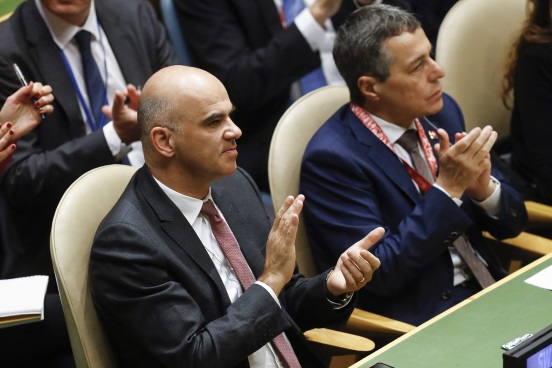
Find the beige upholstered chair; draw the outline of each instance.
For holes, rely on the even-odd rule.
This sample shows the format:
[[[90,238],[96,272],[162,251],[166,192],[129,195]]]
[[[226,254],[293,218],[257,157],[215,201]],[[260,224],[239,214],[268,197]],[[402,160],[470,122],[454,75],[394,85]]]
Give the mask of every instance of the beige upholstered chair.
[[[446,74],[442,81],[443,90],[453,97],[462,109],[468,131],[477,126],[492,125],[501,137],[508,135],[511,112],[502,103],[500,95],[504,65],[509,48],[520,30],[526,13],[525,8],[527,0],[460,0],[449,10],[440,27],[436,47],[436,60],[444,69]]]
[[[477,126],[492,125],[499,134],[499,138],[509,135],[511,111],[504,106],[500,96],[505,60],[510,47],[521,29],[526,13],[527,0],[460,0],[448,12],[441,25],[437,39],[436,60],[445,70],[446,74],[442,81],[443,89],[457,101],[464,115],[467,131]],[[552,226],[552,207],[530,201],[526,201],[530,224]],[[546,252],[546,247],[539,252]]]
[[[94,235],[100,223],[119,198],[137,168],[125,165],[110,165],[97,168],[84,174],[69,187],[58,205],[53,222],[51,236],[51,254],[74,357],[78,368],[115,367],[109,346],[96,314],[89,290],[88,277],[89,256]]]
[[[341,86],[326,86],[312,92],[298,99],[285,113],[281,118],[274,132],[270,148],[269,159],[269,182],[274,209],[279,209],[288,195],[297,196],[299,189],[299,181],[301,160],[305,149],[312,136],[325,121],[342,105],[349,101],[349,95],[347,87]],[[355,309],[347,324],[345,331],[372,338],[399,336],[411,330],[414,326],[378,315],[357,309]],[[296,256],[300,271],[307,276],[312,276],[317,274],[312,255],[307,239],[304,226],[301,219],[296,240]]]
[[[124,165],[108,165],[89,171],[76,180],[65,193],[59,204],[53,221],[51,237],[51,252],[56,279],[59,289],[74,356],[78,368],[105,368],[115,366],[111,351],[95,311],[88,283],[88,269],[91,246],[97,227],[119,198],[137,168]],[[314,329],[305,332],[306,339],[312,344],[314,349],[327,356],[366,353],[374,349],[374,343],[366,338],[341,332],[324,329]]]

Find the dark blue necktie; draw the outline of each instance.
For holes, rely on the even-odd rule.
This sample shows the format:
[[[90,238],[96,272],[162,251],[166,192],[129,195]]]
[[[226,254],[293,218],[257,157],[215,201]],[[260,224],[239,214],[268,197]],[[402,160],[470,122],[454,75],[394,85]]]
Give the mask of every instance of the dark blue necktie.
[[[90,113],[94,121],[92,125],[96,128],[92,130],[101,128],[103,115],[101,109],[104,104],[106,96],[105,86],[99,69],[94,59],[91,49],[91,33],[82,29],[75,36],[81,55],[85,82],[90,105]]]
[[[323,73],[322,69],[320,67],[307,74],[300,78],[299,83],[300,81],[301,91],[303,95],[328,84]],[[288,25],[292,23],[295,17],[304,9],[304,5],[303,0],[283,0],[283,4],[282,6],[285,20]]]

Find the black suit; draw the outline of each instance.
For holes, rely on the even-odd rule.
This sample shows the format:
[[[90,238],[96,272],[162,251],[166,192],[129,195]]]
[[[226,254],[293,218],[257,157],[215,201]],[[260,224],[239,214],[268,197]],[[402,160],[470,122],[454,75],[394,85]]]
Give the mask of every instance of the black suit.
[[[74,180],[90,169],[115,162],[101,129],[87,136],[76,95],[58,48],[37,9],[34,1],[24,1],[10,18],[0,26],[2,41],[0,45],[0,104],[20,86],[11,66],[14,62],[18,64],[28,80],[37,81],[53,86],[55,98],[53,114],[47,117],[41,125],[20,140],[6,172],[2,179],[2,191],[8,201],[1,207],[2,227],[2,248],[0,258],[0,278],[20,276],[39,273],[51,275],[50,290],[55,287],[49,252],[49,235],[53,216],[61,196]],[[163,27],[157,20],[154,10],[149,3],[142,1],[118,0],[95,0],[96,13],[112,48],[126,82],[143,86],[148,78],[160,68],[175,63],[173,53],[166,39]]]
[[[135,175],[118,202],[99,227],[91,252],[90,277],[92,296],[97,310],[122,366],[135,367],[248,367],[247,357],[284,330],[304,367],[316,367],[322,365],[307,348],[301,331],[325,325],[348,317],[353,307],[337,311],[327,302],[324,291],[325,273],[309,280],[296,272],[292,279],[279,296],[283,308],[279,308],[268,292],[260,285],[253,285],[232,304],[221,279],[205,248],[190,225],[176,206],[165,194],[153,179],[145,165]],[[224,216],[256,278],[262,273],[266,242],[271,226],[271,221],[262,204],[258,190],[250,177],[239,168],[235,174],[217,181],[212,187],[212,197]]]

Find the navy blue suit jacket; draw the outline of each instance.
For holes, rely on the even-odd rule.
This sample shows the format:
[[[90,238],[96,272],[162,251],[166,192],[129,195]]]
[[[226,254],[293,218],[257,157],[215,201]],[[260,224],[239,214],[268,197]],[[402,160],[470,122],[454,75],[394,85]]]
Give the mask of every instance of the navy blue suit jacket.
[[[491,217],[466,197],[462,198],[463,203],[460,207],[442,191],[433,186],[423,197],[417,190],[407,172],[398,159],[354,114],[347,104],[338,110],[314,135],[305,152],[302,165],[300,190],[306,197],[304,216],[309,239],[318,267],[325,268],[351,244],[359,240],[377,226],[383,226],[386,232],[382,240],[369,249],[383,262],[373,279],[360,294],[359,306],[377,313],[417,325],[452,306],[454,298],[453,277],[453,266],[448,248],[462,232],[467,234],[473,247],[484,257],[495,277],[502,277],[505,273],[487,249],[481,234],[482,229],[489,231],[497,238],[513,237],[519,233],[526,221],[527,216],[521,196],[502,180],[502,175],[493,168],[492,175],[502,181],[502,207],[496,219]],[[459,108],[449,96],[444,96],[444,110],[430,119],[454,137],[454,133],[464,131],[463,119]],[[434,129],[422,119],[422,124],[429,138],[428,131]],[[432,146],[438,141],[430,140]]]

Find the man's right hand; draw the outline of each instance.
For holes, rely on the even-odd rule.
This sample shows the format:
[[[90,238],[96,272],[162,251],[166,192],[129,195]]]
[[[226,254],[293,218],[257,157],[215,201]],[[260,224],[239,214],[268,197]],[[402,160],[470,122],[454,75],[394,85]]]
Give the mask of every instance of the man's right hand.
[[[490,151],[497,138],[497,134],[489,125],[482,129],[477,127],[468,133],[457,137],[455,144],[451,147],[448,135],[443,129],[439,129],[440,143],[434,146],[439,155],[440,169],[436,183],[449,193],[452,198],[460,198],[467,188],[471,186],[485,173],[490,172],[489,161]]]
[[[273,289],[277,296],[286,284],[290,281],[294,271],[296,258],[295,249],[295,242],[299,221],[299,215],[303,207],[304,195],[298,195],[295,199],[291,196],[287,197],[283,205],[280,209],[277,214],[267,242],[266,257],[263,274],[259,277],[259,281],[264,283]]]
[[[320,26],[324,27],[325,21],[335,15],[341,6],[343,0],[316,0],[312,6],[310,6],[309,10],[314,18]]]
[[[131,101],[128,105],[124,103],[127,96],[118,90],[116,91],[112,108],[108,106],[103,106],[102,111],[105,115],[112,119],[114,128],[123,143],[129,144],[140,139],[140,130],[137,119],[137,111],[130,106],[137,106],[140,93],[138,92],[134,93],[135,89],[131,91],[133,92],[131,97],[130,89],[127,94]]]

